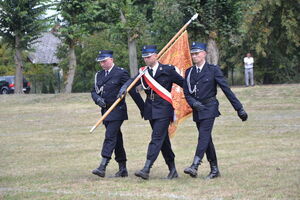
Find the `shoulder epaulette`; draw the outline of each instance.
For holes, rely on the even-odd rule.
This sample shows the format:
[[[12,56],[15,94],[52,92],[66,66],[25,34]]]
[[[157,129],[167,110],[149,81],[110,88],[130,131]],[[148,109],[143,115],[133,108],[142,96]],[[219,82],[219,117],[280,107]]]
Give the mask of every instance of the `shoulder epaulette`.
[[[115,66],[116,68],[120,70],[124,70],[124,68],[117,66]]]

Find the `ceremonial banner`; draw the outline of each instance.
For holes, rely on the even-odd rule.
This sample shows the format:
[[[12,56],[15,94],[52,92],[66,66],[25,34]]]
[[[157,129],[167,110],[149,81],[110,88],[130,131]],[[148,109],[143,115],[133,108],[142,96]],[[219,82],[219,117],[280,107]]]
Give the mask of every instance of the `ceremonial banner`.
[[[177,39],[163,54],[159,59],[159,62],[166,64],[171,64],[177,67],[178,73],[184,77],[186,71],[192,64],[192,60],[190,54],[189,44],[188,39],[188,34],[185,30]],[[172,137],[174,136],[178,125],[191,114],[192,110],[186,101],[184,96],[183,89],[179,86],[174,83],[171,91],[173,102],[173,106],[175,110],[175,120],[170,124],[169,129],[169,136]]]

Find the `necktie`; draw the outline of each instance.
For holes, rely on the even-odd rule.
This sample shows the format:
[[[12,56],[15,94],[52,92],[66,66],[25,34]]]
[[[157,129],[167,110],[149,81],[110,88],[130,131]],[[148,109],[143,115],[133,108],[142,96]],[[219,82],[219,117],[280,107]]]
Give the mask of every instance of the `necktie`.
[[[197,68],[197,73],[200,73],[201,71],[201,70],[198,66]]]
[[[108,72],[109,73],[106,69],[105,73],[105,77],[108,76]]]
[[[153,78],[153,69],[152,68],[148,68],[149,73]]]

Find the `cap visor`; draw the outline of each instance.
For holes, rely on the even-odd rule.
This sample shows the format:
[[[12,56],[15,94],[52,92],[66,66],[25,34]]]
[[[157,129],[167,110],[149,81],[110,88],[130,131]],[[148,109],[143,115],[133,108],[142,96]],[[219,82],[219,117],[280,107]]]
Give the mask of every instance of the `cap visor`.
[[[143,58],[148,57],[149,57],[155,54],[156,53],[146,53],[142,54],[142,56]]]
[[[103,61],[111,57],[99,57],[97,58],[96,59],[97,62]]]
[[[192,53],[196,53],[201,52],[206,50],[200,49],[193,49],[189,52]]]

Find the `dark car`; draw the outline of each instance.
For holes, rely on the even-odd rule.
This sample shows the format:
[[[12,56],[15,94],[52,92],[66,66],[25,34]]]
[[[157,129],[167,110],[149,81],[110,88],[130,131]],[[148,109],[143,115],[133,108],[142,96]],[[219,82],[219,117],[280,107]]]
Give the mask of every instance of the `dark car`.
[[[14,93],[15,87],[15,76],[0,76],[0,94],[9,94]],[[23,78],[23,92],[27,94],[29,93],[31,88],[30,87],[30,82]]]

